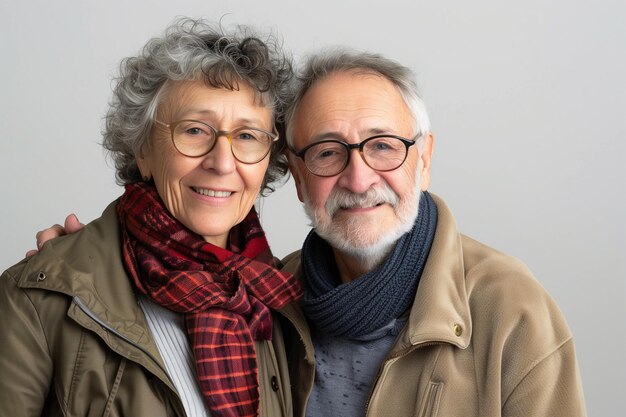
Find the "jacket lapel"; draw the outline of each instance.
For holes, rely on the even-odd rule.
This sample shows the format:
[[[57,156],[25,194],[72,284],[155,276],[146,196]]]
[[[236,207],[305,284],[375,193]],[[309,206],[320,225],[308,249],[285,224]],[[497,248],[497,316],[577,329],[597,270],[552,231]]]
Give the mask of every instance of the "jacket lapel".
[[[463,349],[469,345],[472,331],[472,324],[465,283],[465,275],[461,242],[461,236],[457,230],[456,223],[450,210],[440,198],[431,194],[437,205],[438,211],[437,229],[427,262],[424,269],[410,313],[408,322],[392,350],[392,354],[408,347],[428,343],[439,342],[450,343]]]
[[[122,264],[118,221],[114,202],[107,207],[102,217],[87,225],[79,232],[47,242],[41,252],[28,260],[25,272],[18,285],[24,288],[35,288],[62,293],[73,299],[68,312],[69,317],[83,327],[97,334],[114,351],[126,358],[140,364],[168,385],[171,389],[175,390],[165,370],[165,366],[150,332],[143,312],[139,306],[133,289]]]

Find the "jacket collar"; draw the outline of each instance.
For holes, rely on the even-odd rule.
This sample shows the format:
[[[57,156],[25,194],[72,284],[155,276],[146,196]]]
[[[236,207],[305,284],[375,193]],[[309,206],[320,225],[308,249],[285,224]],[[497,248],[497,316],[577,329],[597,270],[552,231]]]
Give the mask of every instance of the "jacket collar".
[[[414,302],[411,308],[407,325],[399,336],[391,354],[416,345],[440,342],[452,344],[464,349],[469,345],[472,331],[472,324],[466,288],[461,237],[457,229],[456,223],[450,210],[443,200],[431,193],[438,210],[438,216],[437,227],[433,243],[419,283]]]
[[[37,288],[66,294],[74,300],[74,305],[78,305],[95,319],[105,324],[129,341],[140,346],[147,346],[150,353],[159,358],[158,350],[152,339],[143,313],[138,305],[134,291],[122,262],[119,225],[115,208],[116,202],[112,202],[105,210],[102,217],[88,224],[79,232],[47,242],[39,253],[29,259],[18,285],[24,288]],[[84,326],[87,318],[77,314],[75,309],[70,309],[69,314]]]
[[[278,313],[285,317],[295,329],[303,343],[305,359],[309,364],[315,364],[315,357],[309,326],[305,316],[300,306],[296,303],[291,303],[278,311]],[[299,257],[298,259],[298,265],[299,263]]]

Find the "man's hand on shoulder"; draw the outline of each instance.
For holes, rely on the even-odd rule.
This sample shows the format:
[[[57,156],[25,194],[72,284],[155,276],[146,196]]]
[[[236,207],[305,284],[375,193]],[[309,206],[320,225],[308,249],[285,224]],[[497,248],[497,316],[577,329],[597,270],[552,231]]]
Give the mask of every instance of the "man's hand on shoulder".
[[[28,251],[24,256],[31,256],[37,253],[44,243],[51,239],[64,235],[73,233],[80,230],[85,226],[78,219],[75,214],[69,214],[66,218],[63,226],[56,224],[50,227],[36,233],[36,239],[37,249],[33,249]]]

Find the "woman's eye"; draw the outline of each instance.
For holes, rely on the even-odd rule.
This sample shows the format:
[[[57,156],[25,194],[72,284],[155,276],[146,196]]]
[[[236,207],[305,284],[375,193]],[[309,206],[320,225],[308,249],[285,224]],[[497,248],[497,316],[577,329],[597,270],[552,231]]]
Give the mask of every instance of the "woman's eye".
[[[207,132],[206,132],[202,129],[198,127],[191,127],[186,130],[186,132],[187,134],[192,135],[207,135]]]
[[[247,130],[249,131],[243,131],[238,133],[237,135],[237,139],[246,141],[251,140],[257,140],[257,134],[256,136],[255,132],[251,131]]]
[[[176,126],[175,133],[177,135],[181,135],[197,137],[204,137],[212,135],[212,131],[210,127],[199,122],[189,121],[182,121]]]

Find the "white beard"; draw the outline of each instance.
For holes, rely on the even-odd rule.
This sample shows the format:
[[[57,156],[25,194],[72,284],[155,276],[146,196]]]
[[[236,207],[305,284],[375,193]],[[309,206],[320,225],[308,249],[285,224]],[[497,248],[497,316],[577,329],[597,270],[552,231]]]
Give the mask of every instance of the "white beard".
[[[332,247],[354,258],[367,270],[372,270],[383,262],[395,246],[400,237],[412,229],[418,214],[420,191],[420,178],[418,173],[412,191],[403,197],[398,196],[386,182],[375,188],[370,188],[367,192],[360,194],[353,193],[338,187],[333,188],[324,207],[314,207],[304,183],[302,183],[302,190],[305,211],[318,235],[328,242]],[[377,232],[362,216],[354,216],[335,218],[335,214],[342,208],[367,207],[372,207],[383,203],[389,204],[393,208],[396,218],[394,226],[384,233]]]

